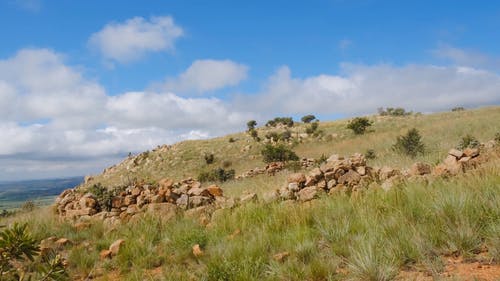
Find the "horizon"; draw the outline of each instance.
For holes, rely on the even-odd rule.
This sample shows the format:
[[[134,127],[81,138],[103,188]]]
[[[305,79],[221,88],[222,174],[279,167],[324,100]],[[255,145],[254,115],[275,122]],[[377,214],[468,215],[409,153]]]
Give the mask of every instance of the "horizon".
[[[473,108],[500,105],[500,38],[496,36],[500,26],[500,4],[483,1],[468,3],[421,1],[410,3],[364,0],[355,1],[267,2],[236,3],[229,1],[200,2],[172,1],[167,4],[112,1],[101,2],[93,1],[78,2],[35,0],[10,0],[0,3],[0,29],[5,38],[0,51],[0,183],[23,180],[72,178],[97,173],[123,159],[129,152],[136,153],[183,140],[210,138],[245,130],[247,120],[255,119],[261,125],[275,116],[291,116],[298,120],[302,115],[313,114],[321,120],[333,120],[376,112],[378,107],[399,107],[418,112],[441,112],[459,106]]]

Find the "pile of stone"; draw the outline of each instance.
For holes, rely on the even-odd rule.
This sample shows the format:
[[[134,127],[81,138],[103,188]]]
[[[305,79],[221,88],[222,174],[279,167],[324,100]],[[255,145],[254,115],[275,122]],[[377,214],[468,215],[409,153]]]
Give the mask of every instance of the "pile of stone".
[[[235,179],[243,179],[256,176],[258,175],[267,174],[273,176],[277,173],[285,169],[285,163],[283,162],[273,162],[268,164],[263,168],[261,168],[257,167],[253,169],[251,169],[235,177]],[[311,167],[315,165],[316,163],[315,159],[311,158],[303,158],[299,160],[300,166],[300,167],[306,169]]]
[[[443,163],[437,165],[434,169],[433,174],[437,176],[447,176],[456,175],[463,172],[468,169],[474,168],[482,162],[482,159],[479,157],[480,153],[478,148],[467,148],[462,151],[457,149],[451,149],[448,153],[447,157],[444,159]]]
[[[164,179],[159,181],[158,185],[138,184],[128,187],[114,196],[107,198],[99,198],[94,194],[82,191],[77,188],[65,190],[56,200],[56,206],[58,214],[64,217],[76,219],[96,217],[106,220],[126,220],[138,214],[146,212],[159,213],[164,214],[170,217],[175,215],[177,211],[197,208],[203,206],[212,205],[217,202],[225,202],[222,189],[216,185],[211,185],[207,187],[202,187],[201,183],[190,178],[176,183],[169,179]],[[102,206],[103,200],[107,205]]]

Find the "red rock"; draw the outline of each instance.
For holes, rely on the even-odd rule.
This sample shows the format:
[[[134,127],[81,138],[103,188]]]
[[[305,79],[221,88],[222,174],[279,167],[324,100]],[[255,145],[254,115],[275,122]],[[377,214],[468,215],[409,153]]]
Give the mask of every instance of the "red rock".
[[[215,197],[219,196],[223,196],[223,189],[216,185],[211,185],[206,188],[211,195]]]

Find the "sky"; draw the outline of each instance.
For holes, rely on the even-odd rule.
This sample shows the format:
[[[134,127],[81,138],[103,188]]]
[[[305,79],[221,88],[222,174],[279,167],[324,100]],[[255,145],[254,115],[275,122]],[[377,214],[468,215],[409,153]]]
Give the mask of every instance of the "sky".
[[[118,163],[130,152],[135,153],[187,139],[208,138],[245,130],[247,120],[255,119],[261,125],[275,116],[291,116],[298,120],[302,115],[313,114],[323,121],[375,113],[378,107],[399,107],[423,113],[442,111],[458,106],[469,108],[500,104],[500,1],[435,1],[328,0],[294,1],[192,1],[188,0],[132,1],[1,0],[0,5],[0,119],[0,181],[75,176],[99,173],[107,166]]]

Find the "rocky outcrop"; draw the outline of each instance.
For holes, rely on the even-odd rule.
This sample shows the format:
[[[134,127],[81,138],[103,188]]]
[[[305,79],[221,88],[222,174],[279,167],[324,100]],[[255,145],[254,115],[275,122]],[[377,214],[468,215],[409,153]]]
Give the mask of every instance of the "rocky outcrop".
[[[73,219],[84,218],[98,218],[110,222],[127,220],[139,214],[146,213],[151,213],[160,215],[166,219],[170,219],[177,213],[182,210],[187,210],[209,205],[222,204],[227,200],[224,198],[222,189],[216,185],[211,185],[206,187],[202,187],[201,183],[190,178],[176,183],[169,179],[160,180],[157,185],[141,184],[136,184],[116,193],[114,196],[100,194],[101,198],[97,198],[98,195],[83,191],[77,188],[65,190],[56,200],[56,208],[59,215],[64,217]]]

